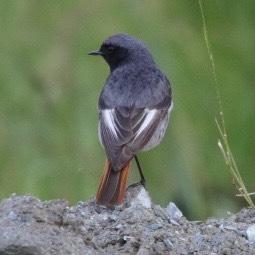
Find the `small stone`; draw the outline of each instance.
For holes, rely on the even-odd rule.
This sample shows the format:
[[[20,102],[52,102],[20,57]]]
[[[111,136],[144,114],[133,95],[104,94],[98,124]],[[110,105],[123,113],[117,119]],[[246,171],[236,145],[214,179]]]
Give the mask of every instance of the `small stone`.
[[[156,230],[162,228],[162,225],[156,223],[148,225],[148,229],[149,228],[153,230]]]
[[[249,226],[246,231],[248,240],[250,244],[255,244],[255,224],[253,224]]]
[[[163,241],[165,245],[168,250],[172,250],[174,246],[173,245],[173,244],[170,239],[166,238],[168,239],[164,239]]]
[[[103,221],[107,221],[108,220],[108,216],[105,212],[104,214],[101,214],[100,217]]]
[[[108,218],[109,221],[112,222],[116,222],[118,218],[117,217],[116,215],[109,215]]]
[[[125,202],[125,207],[132,207],[134,208],[138,206],[142,206],[147,209],[151,209],[151,205],[152,203],[150,197],[148,193],[142,185],[138,184],[133,184],[135,185],[130,185],[127,190]]]
[[[135,199],[131,202],[131,206],[139,204],[140,205],[141,205],[146,208],[149,209],[151,208],[151,200],[147,191],[143,188],[141,188]]]
[[[170,202],[166,209],[166,211],[168,215],[170,218],[170,220],[176,221],[180,221],[179,220],[183,215],[179,208],[172,202]]]
[[[119,224],[115,226],[115,229],[118,230],[123,228],[123,225],[121,224]]]
[[[11,220],[16,220],[17,218],[16,212],[15,214],[12,210],[8,215],[7,217]]]

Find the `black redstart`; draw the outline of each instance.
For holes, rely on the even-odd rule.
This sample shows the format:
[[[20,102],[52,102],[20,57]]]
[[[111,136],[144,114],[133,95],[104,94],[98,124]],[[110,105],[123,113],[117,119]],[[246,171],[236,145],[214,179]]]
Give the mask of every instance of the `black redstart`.
[[[103,57],[110,67],[110,73],[101,92],[98,104],[99,112],[99,138],[106,151],[107,159],[103,175],[98,190],[96,198],[97,204],[108,206],[112,206],[122,204],[124,200],[131,159],[135,158],[140,171],[139,163],[136,155],[138,152],[151,149],[160,143],[165,133],[169,120],[169,115],[173,105],[170,84],[166,76],[158,68],[145,44],[141,41],[127,34],[116,34],[105,40],[98,51],[91,52],[90,55],[99,55]],[[143,174],[140,172],[143,181]]]

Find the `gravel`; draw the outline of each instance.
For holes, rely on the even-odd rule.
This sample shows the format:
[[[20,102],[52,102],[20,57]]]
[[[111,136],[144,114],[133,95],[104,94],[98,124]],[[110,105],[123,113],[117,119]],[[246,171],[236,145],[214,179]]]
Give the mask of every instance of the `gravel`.
[[[14,195],[0,202],[0,255],[61,255],[118,254],[131,254],[148,255],[152,254],[191,255],[206,255],[255,254],[254,234],[255,209],[243,209],[237,214],[225,219],[209,219],[204,222],[191,222],[186,219],[176,205],[171,202],[166,209],[152,203],[148,193],[140,186],[129,188],[125,203],[121,208],[109,209],[95,205],[94,199],[84,202],[80,202],[74,206],[70,206],[66,200],[43,201],[31,196],[18,196]]]

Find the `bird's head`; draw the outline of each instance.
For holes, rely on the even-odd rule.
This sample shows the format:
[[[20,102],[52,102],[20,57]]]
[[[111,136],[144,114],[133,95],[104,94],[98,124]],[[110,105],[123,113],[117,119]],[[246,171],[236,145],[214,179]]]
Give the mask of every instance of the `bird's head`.
[[[136,62],[140,61],[153,62],[152,58],[145,44],[141,41],[129,35],[125,34],[116,34],[106,39],[102,44],[99,50],[97,51],[90,52],[89,55],[100,56],[104,58],[110,67],[111,70],[113,70],[117,67],[123,64],[128,63],[131,61]]]

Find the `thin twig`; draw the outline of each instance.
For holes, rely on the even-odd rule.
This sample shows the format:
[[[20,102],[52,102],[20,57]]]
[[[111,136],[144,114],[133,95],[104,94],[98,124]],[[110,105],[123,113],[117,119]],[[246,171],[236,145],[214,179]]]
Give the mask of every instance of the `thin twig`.
[[[233,177],[235,186],[240,194],[235,195],[244,198],[250,207],[255,208],[255,206],[252,199],[251,200],[251,195],[254,195],[255,193],[249,193],[247,190],[239,171],[233,155],[229,145],[225,122],[224,114],[222,104],[221,96],[218,87],[218,82],[213,54],[210,45],[208,37],[208,33],[205,16],[203,8],[202,0],[198,0],[200,8],[202,18],[203,26],[203,31],[205,42],[209,56],[211,69],[212,73],[214,86],[216,93],[218,104],[220,115],[220,120],[215,119],[216,124],[220,137],[218,141],[218,146],[224,158],[225,162],[231,173]]]

